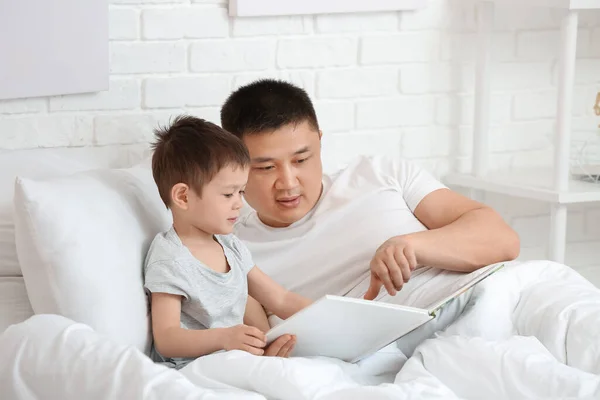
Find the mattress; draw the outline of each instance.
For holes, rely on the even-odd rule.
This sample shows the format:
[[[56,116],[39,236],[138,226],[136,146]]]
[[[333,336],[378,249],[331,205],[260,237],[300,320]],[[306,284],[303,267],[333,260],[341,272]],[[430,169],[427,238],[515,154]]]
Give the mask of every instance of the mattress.
[[[21,322],[33,315],[33,311],[29,302],[23,278],[21,277],[0,277],[0,332],[2,332],[10,325]]]

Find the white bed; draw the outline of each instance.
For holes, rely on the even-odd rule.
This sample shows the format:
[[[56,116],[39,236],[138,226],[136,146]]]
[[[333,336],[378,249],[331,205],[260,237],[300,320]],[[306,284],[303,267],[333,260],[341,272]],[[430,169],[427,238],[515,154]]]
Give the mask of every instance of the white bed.
[[[23,278],[21,277],[0,277],[0,332],[2,332],[10,325],[21,322],[33,315],[33,311],[29,302]]]
[[[0,222],[3,244],[0,262],[0,332],[0,386],[5,399],[131,398],[240,399],[451,399],[600,398],[600,290],[567,266],[544,261],[515,262],[477,286],[463,316],[434,338],[424,342],[408,361],[393,345],[356,365],[325,358],[299,358],[285,359],[258,357],[235,351],[202,357],[178,372],[153,363],[145,354],[148,336],[145,313],[140,311],[139,264],[146,237],[164,222],[164,209],[151,199],[153,190],[146,190],[148,172],[143,169],[94,173],[42,183],[30,181],[20,188],[16,198],[24,199],[26,214],[16,206],[14,216],[20,226],[16,236],[24,279],[14,261],[14,240],[8,236],[9,219],[6,198],[0,198]],[[129,149],[123,151],[79,149],[66,151],[38,150],[35,157],[0,154],[0,190],[9,191],[7,165],[13,166],[13,174],[32,177],[55,176],[98,168],[129,167],[143,158],[143,149]],[[103,234],[111,217],[125,224],[113,237],[138,239],[140,249],[106,245],[98,253],[93,244],[110,236]],[[84,219],[90,198],[97,195],[112,211],[124,207],[121,215]],[[102,267],[122,272],[118,282],[99,273]],[[69,219],[79,223],[72,238]],[[143,208],[143,214],[128,208],[129,204]],[[114,189],[131,193],[120,199]],[[145,219],[138,224],[128,222],[127,218]],[[121,182],[114,187],[107,186],[112,178]],[[47,221],[47,226],[32,225],[33,221]],[[82,210],[73,210],[75,204],[82,204]],[[65,316],[48,314],[52,309]],[[69,198],[60,198],[60,193],[69,193]],[[117,263],[123,259],[132,260],[123,265]]]

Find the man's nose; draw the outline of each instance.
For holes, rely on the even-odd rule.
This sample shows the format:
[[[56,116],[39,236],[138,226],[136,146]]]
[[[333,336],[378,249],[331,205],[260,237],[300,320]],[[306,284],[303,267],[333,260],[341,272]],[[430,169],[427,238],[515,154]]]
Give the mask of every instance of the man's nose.
[[[276,188],[280,190],[287,190],[295,188],[297,185],[297,178],[294,169],[290,166],[286,166],[279,169],[279,173],[276,184]]]

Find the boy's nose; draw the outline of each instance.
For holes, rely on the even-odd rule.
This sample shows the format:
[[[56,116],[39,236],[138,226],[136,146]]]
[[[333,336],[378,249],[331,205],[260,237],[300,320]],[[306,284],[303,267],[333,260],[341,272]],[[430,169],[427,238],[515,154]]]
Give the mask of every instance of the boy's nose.
[[[233,204],[233,208],[234,210],[238,210],[242,207],[243,203],[241,199],[241,195],[240,197],[236,197],[236,202],[235,200]]]

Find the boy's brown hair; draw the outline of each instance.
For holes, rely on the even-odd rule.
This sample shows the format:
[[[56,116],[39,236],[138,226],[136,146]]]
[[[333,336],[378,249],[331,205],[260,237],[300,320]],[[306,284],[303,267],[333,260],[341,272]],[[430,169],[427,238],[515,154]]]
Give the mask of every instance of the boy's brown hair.
[[[171,202],[171,190],[177,183],[185,183],[201,197],[203,186],[209,183],[222,168],[229,165],[245,167],[251,162],[247,148],[239,138],[210,122],[196,117],[185,115],[181,115],[176,117],[168,127],[159,127],[154,130],[155,142],[151,145],[153,150],[152,163],[152,173],[161,198],[169,209]]]

